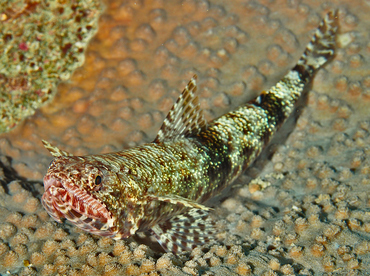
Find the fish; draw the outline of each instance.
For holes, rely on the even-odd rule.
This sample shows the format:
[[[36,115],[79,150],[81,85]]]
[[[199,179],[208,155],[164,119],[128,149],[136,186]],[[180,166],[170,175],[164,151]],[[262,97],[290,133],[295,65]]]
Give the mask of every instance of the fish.
[[[309,90],[310,84],[317,71],[335,56],[338,11],[330,11],[320,24],[296,65],[274,86],[246,104],[209,122],[206,121],[197,96],[197,75],[191,79],[169,112],[153,142],[115,152],[97,155],[75,156],[43,140],[44,146],[55,158],[51,163],[43,179],[45,191],[41,200],[44,207],[50,216],[59,223],[65,220],[90,233],[115,239],[126,239],[140,232],[150,233],[164,249],[177,255],[188,252],[198,246],[211,244],[217,232],[214,221],[210,217],[211,208],[203,204],[209,199],[218,195],[236,179],[253,162],[287,118],[291,115],[299,98]]]

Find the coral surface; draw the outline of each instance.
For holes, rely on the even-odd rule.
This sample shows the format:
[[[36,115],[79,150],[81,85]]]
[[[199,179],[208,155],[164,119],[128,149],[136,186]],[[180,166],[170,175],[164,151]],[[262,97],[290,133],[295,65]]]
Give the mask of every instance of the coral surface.
[[[1,168],[0,173],[0,273],[4,275],[301,275],[361,275],[370,269],[370,196],[370,113],[369,20],[370,8],[366,1],[298,1],[292,0],[228,1],[184,0],[122,1],[105,1],[106,9],[99,21],[99,29],[85,53],[85,64],[74,72],[69,81],[61,84],[53,101],[38,110],[9,133],[0,135]],[[329,10],[339,8],[339,30],[337,54],[334,60],[317,73],[306,101],[253,166],[237,180],[232,189],[209,203],[214,209],[220,241],[216,244],[198,248],[182,256],[158,252],[154,247],[132,239],[116,241],[82,232],[68,223],[58,224],[47,215],[39,201],[43,192],[42,179],[52,158],[42,146],[41,139],[45,139],[63,149],[76,155],[95,154],[118,150],[153,140],[166,114],[189,79],[196,73],[199,81],[198,94],[207,119],[212,119],[251,99],[275,83],[295,64],[322,18]]]

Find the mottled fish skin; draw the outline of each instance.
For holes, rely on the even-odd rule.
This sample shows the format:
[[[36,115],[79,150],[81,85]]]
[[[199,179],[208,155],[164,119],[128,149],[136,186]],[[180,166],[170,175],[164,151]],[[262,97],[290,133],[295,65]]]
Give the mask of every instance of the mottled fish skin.
[[[166,118],[154,142],[118,152],[100,155],[74,156],[43,141],[45,146],[55,158],[44,177],[45,192],[42,198],[42,203],[49,214],[60,223],[63,217],[82,229],[91,233],[118,239],[130,237],[138,231],[150,231],[165,250],[178,254],[190,250],[196,246],[208,243],[215,232],[212,221],[208,217],[209,208],[201,204],[218,193],[233,182],[255,159],[279,127],[293,111],[295,104],[310,82],[316,71],[333,57],[337,27],[337,13],[329,12],[317,30],[297,64],[281,81],[249,103],[210,122],[206,123],[196,95],[196,76],[192,78]]]

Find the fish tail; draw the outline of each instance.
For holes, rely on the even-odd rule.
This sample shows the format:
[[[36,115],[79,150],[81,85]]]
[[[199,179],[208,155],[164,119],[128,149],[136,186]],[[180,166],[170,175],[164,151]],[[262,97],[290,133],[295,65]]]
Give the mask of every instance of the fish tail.
[[[338,27],[338,10],[334,11],[330,11],[325,17],[317,29],[311,40],[308,44],[303,54],[296,65],[292,70],[298,71],[305,79],[309,78],[320,68],[334,57],[335,48],[336,42],[336,34]]]
[[[251,102],[255,106],[261,108],[268,114],[268,124],[271,130],[265,137],[266,142],[278,127],[285,121],[292,112],[295,104],[307,88],[315,73],[319,69],[330,60],[334,57],[336,41],[336,34],[338,27],[338,11],[330,11],[320,24],[301,57],[293,69],[288,72],[276,85],[269,90],[261,93],[261,95]]]

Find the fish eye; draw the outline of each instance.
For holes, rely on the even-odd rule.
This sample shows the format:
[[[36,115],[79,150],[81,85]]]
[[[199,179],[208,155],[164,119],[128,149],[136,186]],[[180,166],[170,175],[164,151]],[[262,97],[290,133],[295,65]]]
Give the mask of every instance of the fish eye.
[[[102,181],[102,179],[100,175],[97,175],[95,179],[95,183],[96,185],[100,185]]]

